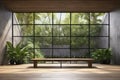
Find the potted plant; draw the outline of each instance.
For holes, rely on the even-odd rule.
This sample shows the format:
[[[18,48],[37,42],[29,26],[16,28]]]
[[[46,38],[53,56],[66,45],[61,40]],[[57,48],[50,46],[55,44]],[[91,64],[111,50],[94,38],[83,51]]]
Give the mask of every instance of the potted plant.
[[[10,64],[16,64],[14,63],[19,64],[25,63],[24,62],[25,57],[28,55],[28,48],[26,46],[22,47],[21,47],[20,43],[21,45],[20,41],[16,46],[13,46],[11,42],[7,41],[7,49],[8,53],[7,53],[9,60]]]
[[[10,64],[13,64],[11,65],[15,64],[15,55],[16,55],[14,51],[14,47],[12,46],[11,42],[7,42],[7,54]]]
[[[28,51],[26,47],[20,48],[21,47],[16,47],[16,54],[15,58],[16,60],[16,64],[23,64],[24,63],[24,59],[27,57],[28,53]]]
[[[102,64],[110,64],[110,60],[112,55],[111,54],[111,49],[110,48],[108,49],[100,49],[96,50],[93,52],[92,53],[92,57],[98,62]]]

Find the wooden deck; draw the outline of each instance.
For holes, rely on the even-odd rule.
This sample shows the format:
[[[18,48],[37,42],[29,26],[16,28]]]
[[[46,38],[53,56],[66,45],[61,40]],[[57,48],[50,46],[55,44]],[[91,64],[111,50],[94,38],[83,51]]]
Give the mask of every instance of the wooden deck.
[[[21,65],[14,65],[0,66],[0,80],[120,80],[120,64],[119,66],[111,65],[107,65],[93,64],[94,68],[85,68],[83,67],[75,68],[71,66],[81,66],[81,64],[63,64],[64,68],[59,68],[59,64],[49,64],[49,65],[54,68],[48,68],[46,67],[45,69],[44,66],[49,66],[46,64],[40,64],[38,65],[43,66],[43,68],[32,68],[33,65],[31,64],[25,64]],[[86,66],[88,64],[82,64],[82,66]],[[69,65],[71,67],[65,67]]]

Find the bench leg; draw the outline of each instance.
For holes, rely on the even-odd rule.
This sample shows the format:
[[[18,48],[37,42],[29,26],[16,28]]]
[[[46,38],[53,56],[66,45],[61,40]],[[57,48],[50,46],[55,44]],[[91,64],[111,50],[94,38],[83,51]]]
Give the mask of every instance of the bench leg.
[[[88,67],[91,68],[92,68],[92,62],[90,61],[88,61]]]
[[[34,68],[37,68],[37,61],[34,61],[33,64]]]
[[[62,68],[62,61],[60,61],[60,68]]]

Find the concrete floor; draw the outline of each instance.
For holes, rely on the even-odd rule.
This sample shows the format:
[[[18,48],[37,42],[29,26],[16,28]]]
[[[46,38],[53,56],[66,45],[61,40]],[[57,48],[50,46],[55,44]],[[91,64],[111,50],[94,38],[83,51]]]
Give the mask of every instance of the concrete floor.
[[[86,64],[79,64],[81,65],[75,64],[66,64],[62,65],[64,66],[63,68],[59,68],[59,64],[42,64],[38,65],[42,67],[37,68],[32,68],[33,65],[31,64],[25,64],[21,65],[12,65],[0,66],[0,80],[120,80],[120,64],[119,66],[117,65],[106,65],[94,64],[92,65],[95,67],[91,68],[84,67],[88,65]]]

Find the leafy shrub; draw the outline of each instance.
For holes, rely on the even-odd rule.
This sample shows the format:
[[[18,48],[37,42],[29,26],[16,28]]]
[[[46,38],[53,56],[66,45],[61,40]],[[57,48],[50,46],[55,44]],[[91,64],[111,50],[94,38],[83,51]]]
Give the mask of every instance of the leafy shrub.
[[[100,49],[96,50],[93,52],[92,53],[92,57],[98,62],[108,64],[110,63],[110,60],[112,56],[110,47],[109,49]]]

